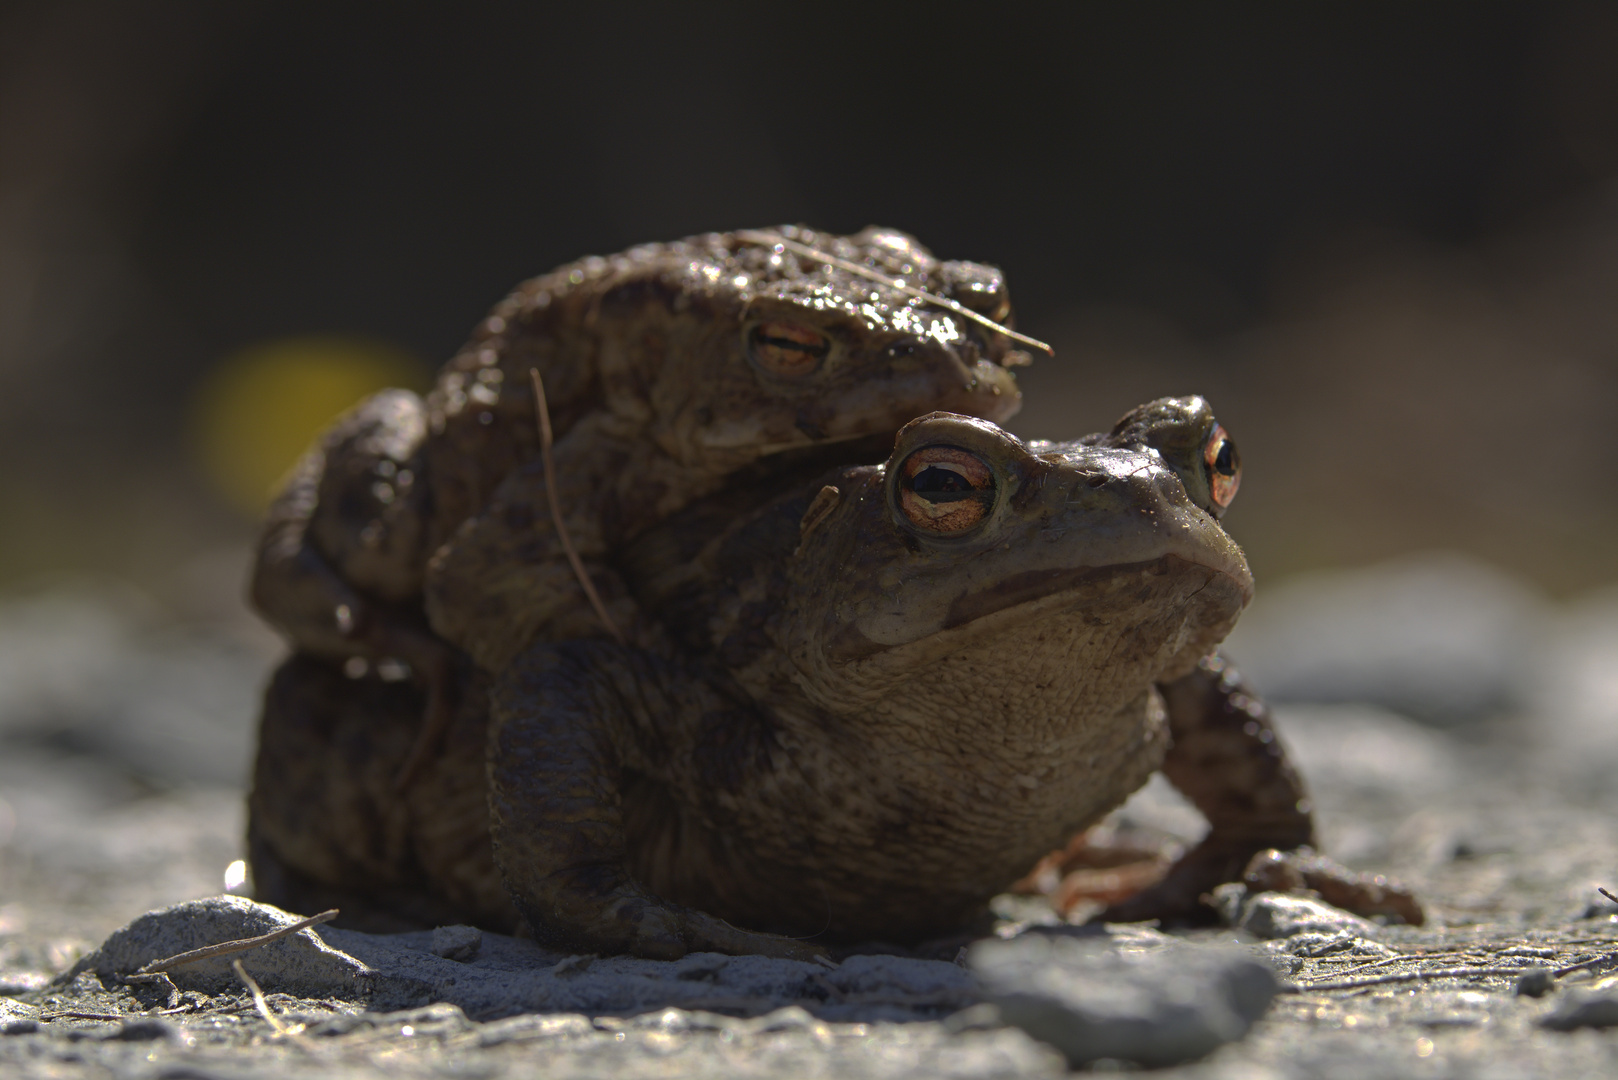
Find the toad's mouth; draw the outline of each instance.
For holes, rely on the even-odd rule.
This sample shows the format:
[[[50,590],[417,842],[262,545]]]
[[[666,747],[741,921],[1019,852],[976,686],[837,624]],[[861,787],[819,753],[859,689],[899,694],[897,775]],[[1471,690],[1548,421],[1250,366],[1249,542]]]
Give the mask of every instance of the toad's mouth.
[[[1145,624],[1178,627],[1174,632],[1205,651],[1221,641],[1252,596],[1252,581],[1245,565],[1220,565],[1220,558],[1197,559],[1171,553],[1132,564],[1027,571],[1007,578],[992,587],[961,595],[950,605],[937,627],[907,641],[886,644],[868,638],[856,625],[848,625],[827,650],[827,658],[835,663],[855,663],[873,669],[907,669],[922,661],[984,646],[1001,636],[1038,623],[1079,623],[1123,638]]]
[[[1197,571],[1230,576],[1228,570],[1171,554],[1146,562],[1124,566],[1031,570],[1009,577],[992,588],[961,596],[951,604],[943,623],[945,630],[964,626],[1000,613],[1026,607],[1031,615],[1041,603],[1061,604],[1074,593],[1098,595],[1134,578],[1147,579],[1168,576],[1195,575]],[[1134,604],[1148,603],[1156,592],[1144,584],[1130,593]]]

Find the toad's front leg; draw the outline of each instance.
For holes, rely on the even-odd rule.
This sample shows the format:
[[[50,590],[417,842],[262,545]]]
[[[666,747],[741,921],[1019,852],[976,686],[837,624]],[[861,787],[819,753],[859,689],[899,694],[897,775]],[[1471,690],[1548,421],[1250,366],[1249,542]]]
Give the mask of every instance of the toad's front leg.
[[[1315,842],[1312,816],[1305,788],[1274,734],[1266,705],[1247,687],[1227,660],[1216,653],[1203,659],[1192,674],[1160,686],[1167,708],[1172,742],[1161,771],[1207,818],[1211,828],[1205,839],[1173,865],[1163,880],[1101,913],[1101,920],[1124,922],[1155,918],[1179,921],[1205,921],[1213,917],[1213,910],[1200,903],[1200,897],[1222,883],[1240,880],[1249,860],[1266,849],[1292,850]]]
[[[629,874],[622,788],[626,772],[648,773],[686,756],[680,744],[680,716],[710,706],[716,693],[693,676],[643,651],[598,641],[575,641],[529,650],[499,679],[493,696],[489,742],[489,807],[494,856],[507,888],[538,939],[552,947],[672,960],[694,950],[808,959],[821,952],[806,943],[774,935],[741,930],[713,916],[669,902],[649,892]]]
[[[332,659],[403,660],[428,694],[416,750],[401,773],[401,784],[425,762],[454,713],[453,650],[429,630],[420,609],[429,507],[424,474],[425,407],[416,395],[399,389],[374,394],[341,417],[298,464],[269,508],[249,587],[253,605],[301,651]]]

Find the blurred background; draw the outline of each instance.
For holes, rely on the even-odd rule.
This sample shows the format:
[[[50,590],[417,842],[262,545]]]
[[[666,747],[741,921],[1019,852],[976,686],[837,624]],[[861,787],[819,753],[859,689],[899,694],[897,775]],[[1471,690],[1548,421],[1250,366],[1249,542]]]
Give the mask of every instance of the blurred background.
[[[1245,453],[1245,484],[1227,522],[1254,562],[1261,596],[1234,644],[1262,684],[1287,701],[1365,701],[1439,724],[1530,712],[1576,718],[1569,747],[1618,722],[1618,421],[1618,8],[1551,4],[634,5],[472,1],[438,7],[361,2],[13,1],[0,6],[0,728],[12,745],[109,760],[144,784],[239,781],[259,688],[279,646],[241,607],[247,549],[270,485],[329,416],[380,384],[424,386],[481,315],[517,281],[575,257],[715,229],[799,221],[841,233],[875,222],[911,230],[943,257],[995,262],[1007,271],[1021,328],[1057,347],[1025,372],[1021,435],[1065,438],[1107,426],[1133,403],[1169,393],[1206,393]]]

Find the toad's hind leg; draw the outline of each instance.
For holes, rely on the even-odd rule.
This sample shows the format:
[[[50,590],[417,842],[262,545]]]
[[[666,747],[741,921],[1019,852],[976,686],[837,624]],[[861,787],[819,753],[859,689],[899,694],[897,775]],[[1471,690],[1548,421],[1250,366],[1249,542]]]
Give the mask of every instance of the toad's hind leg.
[[[576,641],[531,649],[498,682],[493,693],[489,745],[489,809],[494,858],[515,903],[541,942],[559,948],[673,959],[695,950],[809,959],[821,950],[790,938],[738,929],[718,918],[655,896],[631,876],[622,804],[625,771],[654,777],[670,762],[689,758],[681,720],[718,707],[715,691],[696,678],[640,650],[600,641]]]
[[[1252,856],[1270,848],[1289,850],[1314,843],[1312,814],[1304,786],[1272,730],[1268,707],[1244,684],[1234,667],[1217,653],[1203,659],[1193,673],[1159,687],[1166,703],[1172,742],[1161,771],[1207,818],[1211,829],[1205,839],[1173,865],[1162,881],[1104,911],[1099,919],[1124,922],[1156,918],[1178,921],[1209,921],[1214,913],[1199,898],[1222,883],[1239,880]]]
[[[473,688],[440,756],[430,763],[406,799],[395,790],[393,780],[413,738],[411,720],[421,714],[423,693],[409,684],[347,678],[332,663],[297,654],[279,668],[267,689],[249,808],[249,850],[256,898],[299,912],[339,907],[341,925],[380,931],[469,922],[507,933],[517,920],[497,880],[488,851],[484,784],[482,699]]]

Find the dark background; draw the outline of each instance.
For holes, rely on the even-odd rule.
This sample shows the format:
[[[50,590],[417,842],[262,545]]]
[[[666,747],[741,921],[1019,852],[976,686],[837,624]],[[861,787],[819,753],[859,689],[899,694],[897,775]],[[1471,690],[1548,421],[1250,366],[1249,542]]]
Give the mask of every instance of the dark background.
[[[1247,456],[1247,483],[1228,521],[1263,577],[1435,547],[1471,551],[1564,594],[1612,580],[1618,487],[1618,16],[1611,7],[1539,4],[679,5],[464,3],[439,7],[334,1],[222,5],[168,1],[11,3],[0,11],[0,582],[85,569],[144,581],[251,536],[252,521],[211,489],[192,448],[197,387],[221,360],[249,345],[309,333],[353,334],[400,347],[436,367],[512,283],[580,255],[708,230],[798,221],[841,232],[878,222],[912,231],[941,255],[1003,265],[1025,330],[1058,347],[1025,373],[1024,435],[1076,436],[1161,393],[1207,392]]]

